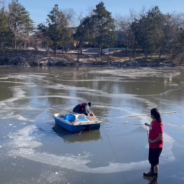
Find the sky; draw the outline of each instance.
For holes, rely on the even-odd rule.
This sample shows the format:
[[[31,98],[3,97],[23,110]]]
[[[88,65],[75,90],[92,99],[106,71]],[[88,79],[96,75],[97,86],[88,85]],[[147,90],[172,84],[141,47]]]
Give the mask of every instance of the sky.
[[[27,10],[30,14],[31,18],[35,23],[36,25],[40,23],[44,23],[46,19],[49,12],[51,11],[55,4],[58,4],[60,9],[64,9],[73,8],[76,13],[76,19],[80,13],[82,11],[84,16],[85,15],[88,9],[91,7],[95,8],[95,4],[96,5],[102,0],[19,0],[19,1]],[[184,12],[184,0],[103,0],[108,11],[112,12],[112,15],[115,16],[116,14],[127,15],[129,14],[130,9],[132,9],[136,11],[140,11],[144,5],[147,9],[153,6],[159,6],[160,10],[164,13],[173,12],[173,11],[178,12]],[[10,2],[12,0],[6,0],[6,2]],[[76,20],[75,24],[77,25],[78,23]]]

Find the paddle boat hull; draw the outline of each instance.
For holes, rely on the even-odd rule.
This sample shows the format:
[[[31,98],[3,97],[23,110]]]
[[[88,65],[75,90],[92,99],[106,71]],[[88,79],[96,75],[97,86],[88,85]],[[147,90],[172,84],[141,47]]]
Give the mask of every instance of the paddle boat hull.
[[[98,130],[100,127],[101,121],[100,121],[94,117],[88,117],[88,118],[84,115],[75,115],[68,114],[64,116],[59,114],[55,114],[54,116],[56,125],[57,125],[72,133],[75,133],[83,131]],[[71,118],[71,115],[73,119],[66,117],[69,115]]]

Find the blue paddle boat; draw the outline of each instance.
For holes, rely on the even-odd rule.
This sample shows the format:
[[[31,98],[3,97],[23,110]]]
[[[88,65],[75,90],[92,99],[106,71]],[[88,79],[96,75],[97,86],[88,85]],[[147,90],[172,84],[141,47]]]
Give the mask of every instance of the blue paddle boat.
[[[68,114],[64,115],[60,114],[54,114],[55,122],[56,124],[70,132],[73,133],[79,132],[87,130],[98,130],[100,127],[101,121],[99,120],[94,116],[86,116],[83,114]]]

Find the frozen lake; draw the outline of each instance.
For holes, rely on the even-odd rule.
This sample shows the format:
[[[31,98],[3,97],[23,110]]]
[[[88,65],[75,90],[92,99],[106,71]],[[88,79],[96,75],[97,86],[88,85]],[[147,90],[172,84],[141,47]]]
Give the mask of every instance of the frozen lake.
[[[150,181],[143,179],[142,174],[150,168],[147,160],[148,154],[147,131],[144,126],[138,124],[149,123],[151,120],[149,116],[143,116],[131,118],[116,118],[118,117],[128,115],[149,113],[150,109],[156,107],[162,112],[167,112],[176,111],[176,114],[162,116],[164,124],[164,148],[161,158],[159,178],[159,183],[166,183],[183,184],[184,180],[184,163],[183,159],[184,151],[184,68],[157,68],[123,69],[87,68],[26,68],[0,67],[0,170],[0,184],[7,184],[84,184],[130,184],[137,183],[146,184]],[[83,132],[80,134],[71,134],[56,126],[52,117],[53,113],[66,110],[71,110],[76,104],[90,101],[93,103],[92,110],[103,122],[99,131],[87,132]]]

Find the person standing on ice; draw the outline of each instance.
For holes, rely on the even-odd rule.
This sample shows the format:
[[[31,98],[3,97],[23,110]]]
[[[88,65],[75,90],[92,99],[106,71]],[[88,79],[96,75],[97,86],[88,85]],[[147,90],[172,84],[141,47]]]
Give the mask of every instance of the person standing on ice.
[[[161,154],[163,147],[163,141],[164,143],[163,136],[163,125],[160,114],[156,108],[155,108],[151,110],[151,117],[153,121],[152,120],[151,125],[147,124],[144,125],[149,127],[149,136],[148,140],[149,144],[149,159],[148,159],[151,165],[151,169],[150,172],[142,174],[146,177],[153,178],[150,184],[158,184],[158,179],[157,181],[159,169],[159,158]]]
[[[87,103],[89,104],[85,103],[79,104],[78,105],[74,107],[73,111],[74,113],[83,114],[87,116],[94,116],[94,114],[93,113],[89,111],[89,109],[91,106],[91,102]]]

